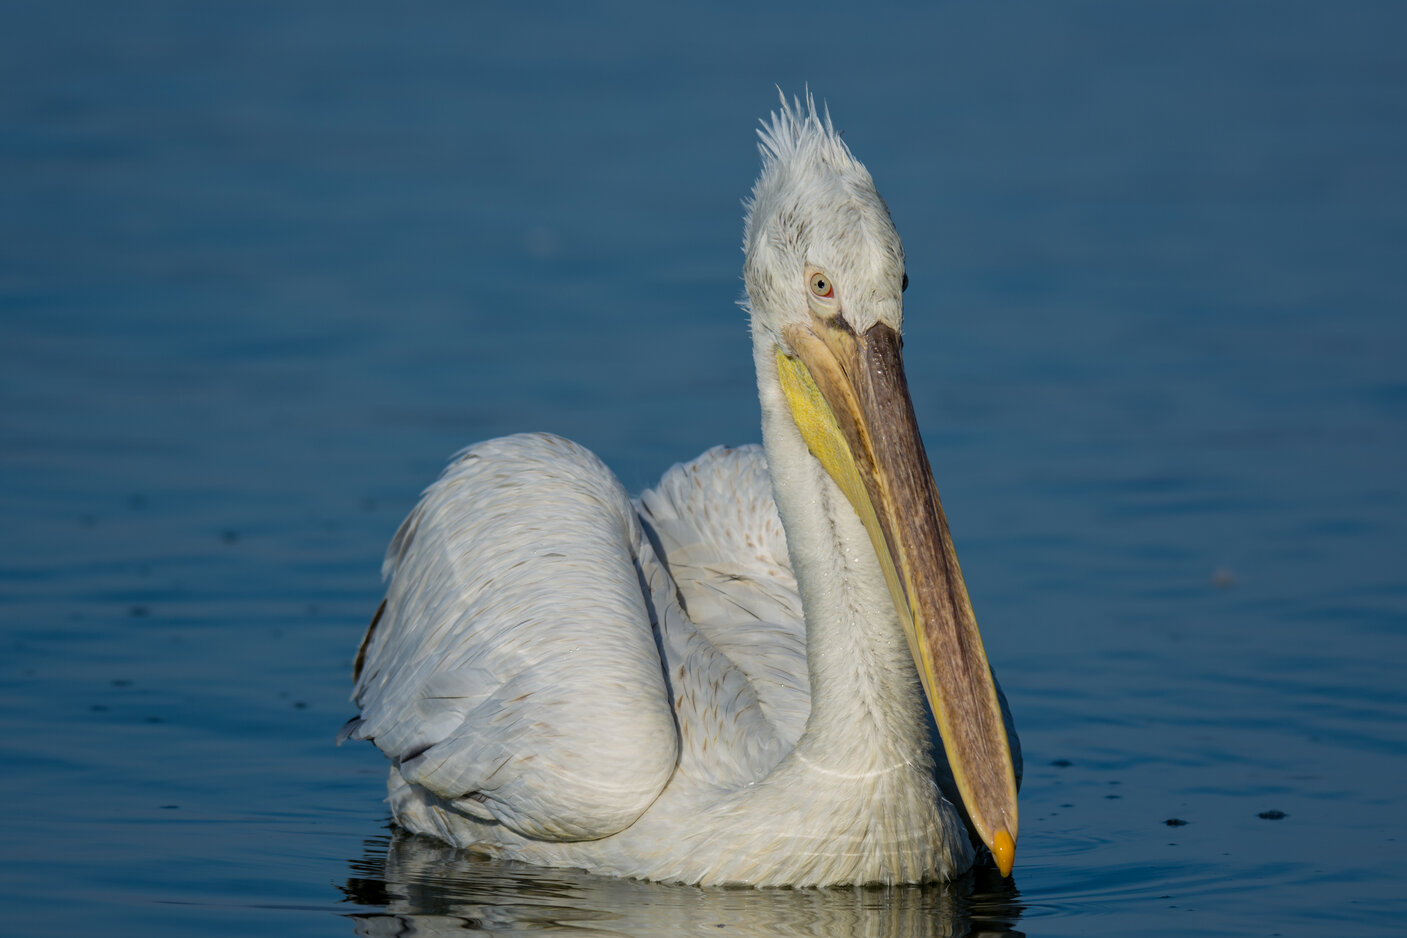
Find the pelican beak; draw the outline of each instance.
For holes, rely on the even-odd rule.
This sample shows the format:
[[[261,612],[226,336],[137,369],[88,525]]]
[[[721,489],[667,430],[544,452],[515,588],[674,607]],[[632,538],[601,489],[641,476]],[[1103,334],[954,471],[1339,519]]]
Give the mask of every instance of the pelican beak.
[[[1018,825],[1015,776],[997,694],[943,509],[918,429],[902,365],[899,333],[882,322],[857,335],[841,317],[823,319],[813,315],[809,323],[788,325],[783,333],[794,354],[777,349],[779,374],[793,417],[809,448],[849,500],[865,526],[884,573],[968,816],[1004,876],[1011,873]]]

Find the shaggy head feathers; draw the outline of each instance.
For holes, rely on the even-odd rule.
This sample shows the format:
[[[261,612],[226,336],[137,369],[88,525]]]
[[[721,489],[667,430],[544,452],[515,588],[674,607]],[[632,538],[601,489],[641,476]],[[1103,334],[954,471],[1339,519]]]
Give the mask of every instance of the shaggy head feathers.
[[[748,201],[744,233],[745,281],[754,327],[777,337],[783,324],[807,316],[808,271],[821,271],[832,281],[844,318],[859,332],[882,320],[897,329],[902,325],[903,246],[870,175],[835,130],[827,109],[819,114],[808,91],[804,109],[801,100],[781,98],[781,106],[759,130],[763,168]]]

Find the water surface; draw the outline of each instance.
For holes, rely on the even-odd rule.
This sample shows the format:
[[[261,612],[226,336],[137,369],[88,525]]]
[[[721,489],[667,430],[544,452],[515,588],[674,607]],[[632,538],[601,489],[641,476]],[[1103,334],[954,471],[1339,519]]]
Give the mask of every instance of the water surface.
[[[1407,69],[1397,4],[935,4],[867,14],[849,5],[712,6],[706,13],[627,4],[492,12],[460,5],[38,4],[9,11],[0,41],[0,709],[0,891],[12,932],[331,935],[460,930],[843,934],[1398,934],[1403,926],[1404,847],[1407,464]],[[1027,763],[1017,875],[1006,883],[981,870],[949,888],[807,891],[698,890],[488,863],[390,834],[377,752],[331,743],[347,715],[350,658],[379,596],[379,556],[399,520],[452,452],[471,441],[528,428],[560,432],[596,450],[633,490],[711,445],[758,439],[739,271],[740,202],[755,175],[754,120],[809,80],[890,202],[910,258],[906,354],[916,405],[986,640],[1020,725]]]

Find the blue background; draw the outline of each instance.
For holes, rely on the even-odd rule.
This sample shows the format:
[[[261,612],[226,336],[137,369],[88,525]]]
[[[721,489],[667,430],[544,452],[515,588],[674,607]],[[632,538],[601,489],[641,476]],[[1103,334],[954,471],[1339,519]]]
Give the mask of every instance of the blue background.
[[[6,932],[349,934],[400,926],[536,930],[566,921],[632,934],[725,924],[735,932],[1312,935],[1400,933],[1407,782],[1407,542],[1407,7],[1394,3],[1084,3],[799,4],[7,3],[0,32],[0,736],[0,887]],[[910,258],[905,355],[917,409],[990,653],[1012,701],[1028,759],[1015,881],[975,876],[950,889],[757,893],[610,882],[445,856],[422,844],[387,845],[380,756],[369,746],[335,748],[357,641],[379,598],[379,556],[400,518],[454,450],[478,439],[526,429],[555,430],[594,448],[634,491],[711,445],[757,440],[756,404],[739,275],[742,201],[756,173],[755,121],[809,82],[887,197]]]

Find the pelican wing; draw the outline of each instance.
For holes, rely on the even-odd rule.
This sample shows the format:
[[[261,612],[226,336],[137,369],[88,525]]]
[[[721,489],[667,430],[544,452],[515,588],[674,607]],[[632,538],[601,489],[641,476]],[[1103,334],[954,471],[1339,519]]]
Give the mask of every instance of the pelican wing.
[[[346,735],[374,740],[407,782],[430,791],[454,811],[501,823],[527,837],[563,841],[601,838],[627,827],[654,801],[674,771],[680,746],[655,636],[651,595],[641,570],[641,552],[653,555],[630,501],[613,474],[591,453],[568,441],[548,435],[521,435],[484,442],[465,450],[426,493],[390,544],[384,571],[390,580],[384,609],[365,640],[354,698],[362,712]]]
[[[811,709],[804,620],[782,525],[774,502],[765,456],[760,446],[714,447],[692,461],[671,467],[656,487],[641,494],[638,505],[641,518],[677,587],[679,599],[695,629],[745,678],[766,721],[774,754],[791,750]]]

